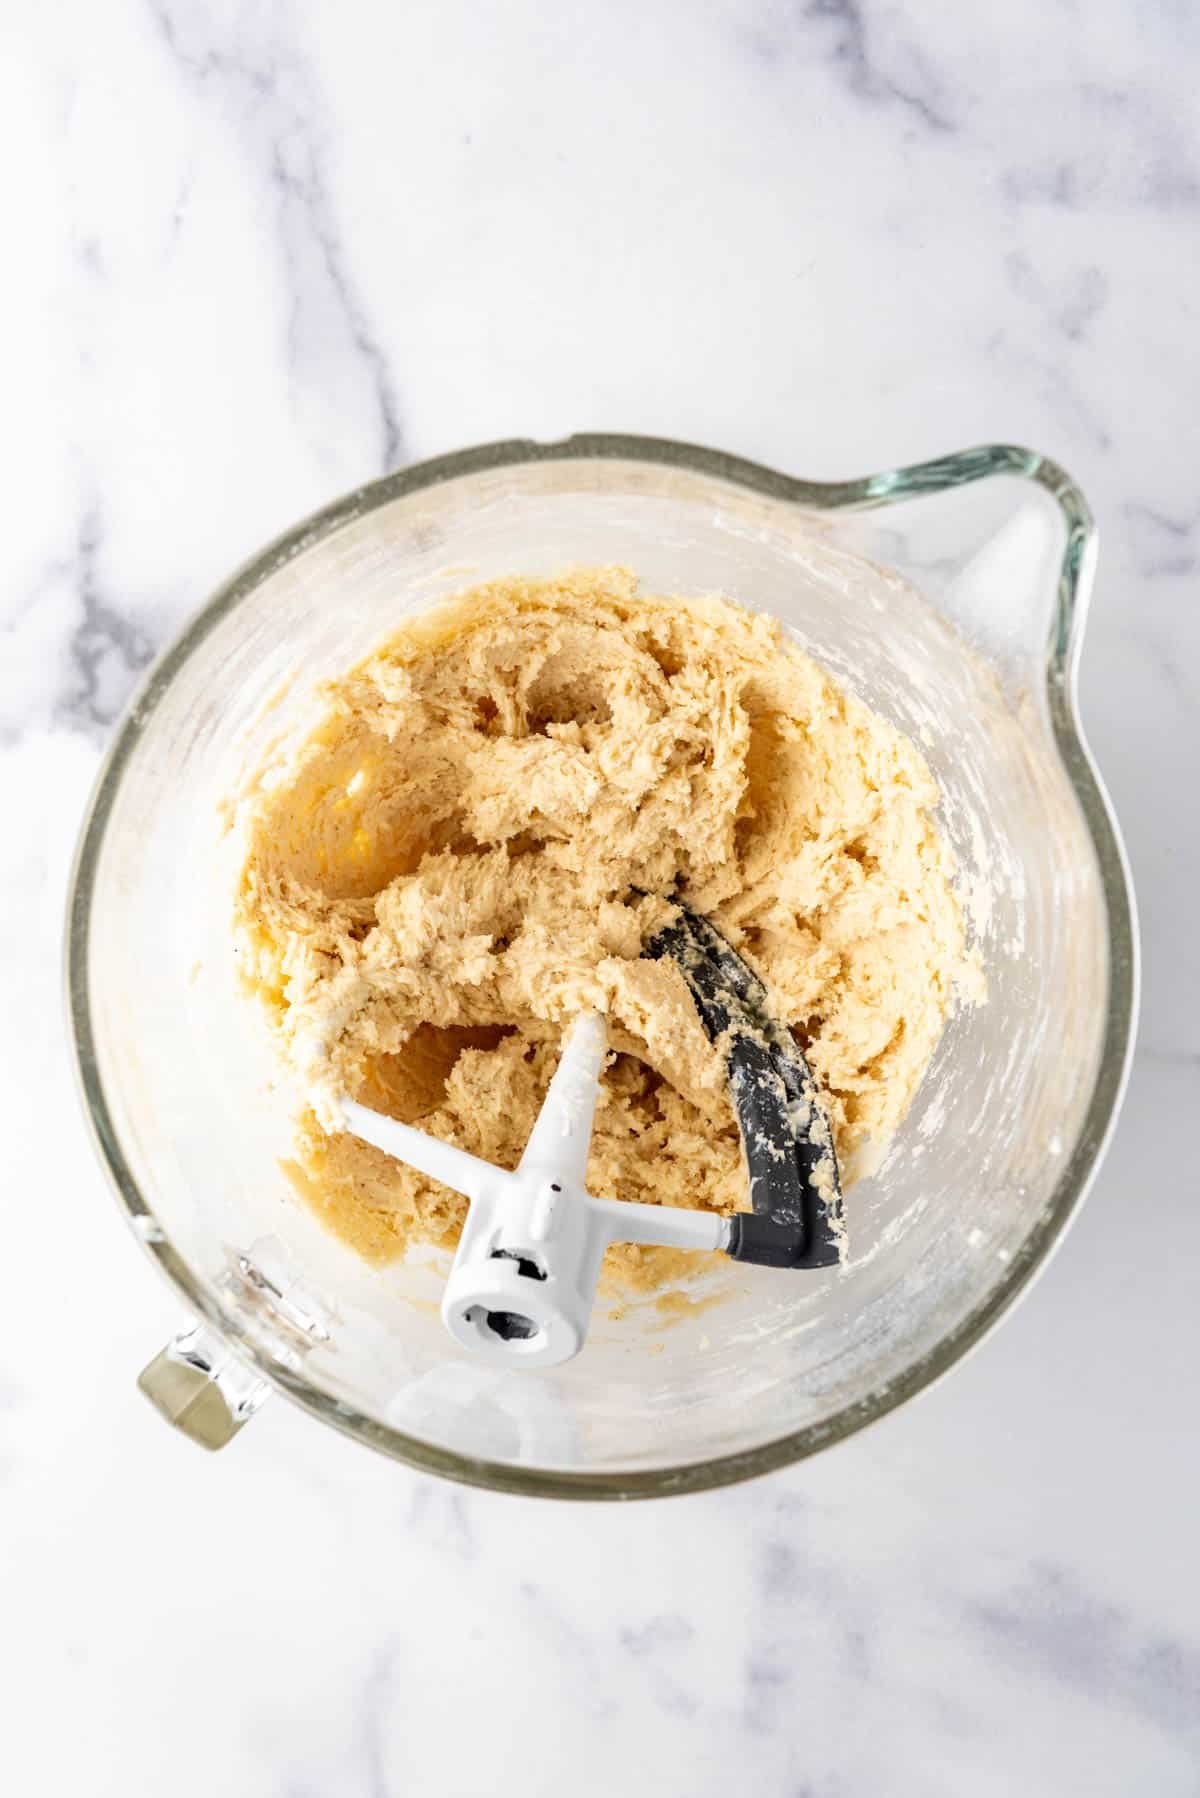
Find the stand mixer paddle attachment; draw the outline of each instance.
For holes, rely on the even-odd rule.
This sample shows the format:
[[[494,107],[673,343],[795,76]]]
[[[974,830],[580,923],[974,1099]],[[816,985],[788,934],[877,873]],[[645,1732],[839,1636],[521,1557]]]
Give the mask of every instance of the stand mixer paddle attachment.
[[[843,1230],[840,1184],[830,1124],[814,1076],[790,1031],[770,1018],[763,984],[712,925],[682,906],[677,919],[651,939],[643,952],[653,960],[668,957],[680,968],[710,1041],[722,1043],[749,1176],[751,1210],[724,1217],[702,1210],[594,1198],[585,1186],[593,1119],[607,1046],[605,1021],[598,1012],[579,1015],[567,1034],[558,1067],[515,1173],[507,1171],[351,1100],[341,1101],[345,1124],[353,1134],[468,1198],[470,1207],[441,1303],[443,1323],[460,1344],[492,1362],[529,1368],[554,1366],[575,1357],[583,1346],[606,1249],[615,1241],[724,1252],[736,1260],[781,1268],[818,1269],[838,1263]]]

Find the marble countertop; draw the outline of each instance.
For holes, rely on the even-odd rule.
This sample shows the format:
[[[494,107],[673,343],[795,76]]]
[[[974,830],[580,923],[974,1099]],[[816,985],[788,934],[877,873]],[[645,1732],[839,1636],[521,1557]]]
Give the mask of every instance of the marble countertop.
[[[783,1798],[984,1798],[1195,1794],[1200,1758],[1196,1424],[1200,970],[1195,777],[1200,768],[1197,260],[1200,244],[1200,17],[1181,0],[1012,0],[998,8],[856,0],[613,0],[613,4],[226,0],[76,0],[7,9],[0,31],[8,260],[2,306],[6,528],[0,536],[0,772],[7,818],[0,878],[7,1029],[0,1041],[8,1224],[0,1275],[0,1787],[15,1794],[398,1798],[410,1794],[768,1793]],[[120,1228],[77,1115],[60,1017],[61,900],[78,817],[108,733],[139,671],[220,576],[265,539],[330,496],[401,462],[493,437],[638,430],[713,443],[812,477],[848,475],[991,438],[1031,442],[1068,466],[1099,512],[1103,556],[1082,680],[1086,724],[1124,822],[1139,889],[1147,960],[1141,1045],[1116,1145],[1066,1249],[1015,1316],[948,1383],[827,1456],[740,1489],[635,1507],[578,1507],[495,1497],[414,1476],[274,1402],[224,1455],[208,1458],[155,1421],[132,1380],[181,1315]]]

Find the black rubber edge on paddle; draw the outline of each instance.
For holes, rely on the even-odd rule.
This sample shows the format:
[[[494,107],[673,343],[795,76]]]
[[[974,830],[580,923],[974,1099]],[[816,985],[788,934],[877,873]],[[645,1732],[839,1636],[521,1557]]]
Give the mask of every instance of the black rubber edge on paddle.
[[[731,1217],[727,1253],[736,1260],[783,1268],[817,1268],[835,1265],[840,1260],[842,1232],[841,1189],[831,1129],[815,1077],[790,1031],[770,1018],[764,985],[718,931],[699,915],[681,906],[678,919],[653,936],[642,952],[651,959],[671,958],[683,973],[709,1040],[727,1039],[727,1068],[749,1173],[751,1210]]]

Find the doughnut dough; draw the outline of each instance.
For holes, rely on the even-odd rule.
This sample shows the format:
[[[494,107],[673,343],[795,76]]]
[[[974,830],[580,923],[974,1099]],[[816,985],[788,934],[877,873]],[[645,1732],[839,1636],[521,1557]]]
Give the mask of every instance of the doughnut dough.
[[[562,1030],[583,1007],[607,1014],[612,1051],[594,1131],[588,1185],[598,1195],[730,1212],[747,1203],[739,1140],[717,1051],[708,1044],[677,969],[639,956],[643,939],[670,917],[672,892],[711,918],[766,981],[776,1015],[793,1027],[824,1089],[846,1178],[865,1144],[883,1145],[907,1110],[967,969],[961,917],[934,814],[939,792],[918,750],[790,646],[775,621],[722,601],[640,594],[632,572],[603,568],[492,582],[410,622],[370,658],[327,688],[327,714],[292,764],[263,774],[246,805],[247,851],[237,900],[239,956],[248,980],[268,1004],[285,1057],[335,1088],[505,1167],[515,1167],[555,1064]],[[332,1125],[333,1111],[318,1104],[300,1119],[291,1179],[328,1226],[368,1260],[385,1264],[419,1242],[454,1245],[467,1201]],[[676,1251],[620,1245],[609,1252],[609,1282],[632,1291],[661,1286],[693,1261]]]

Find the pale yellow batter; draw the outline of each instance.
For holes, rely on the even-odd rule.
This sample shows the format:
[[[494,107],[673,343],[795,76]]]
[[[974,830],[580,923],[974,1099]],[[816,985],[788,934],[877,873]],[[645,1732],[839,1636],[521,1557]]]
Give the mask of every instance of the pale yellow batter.
[[[936,1043],[965,964],[961,918],[936,821],[937,788],[918,750],[790,646],[773,620],[719,601],[641,595],[631,572],[607,567],[484,585],[416,621],[328,690],[328,715],[284,777],[262,782],[250,808],[248,849],[238,901],[239,946],[249,979],[270,1004],[286,1055],[308,1069],[324,1044],[332,1085],[502,1166],[515,1166],[555,1064],[562,1028],[584,1007],[606,1012],[613,1050],[593,1139],[588,1185],[598,1195],[732,1211],[746,1204],[746,1180],[721,1066],[673,964],[640,958],[642,940],[669,917],[672,892],[712,919],[767,982],[776,1015],[793,1027],[825,1089],[844,1172],[864,1143],[884,1143],[904,1114]],[[371,1261],[396,1259],[412,1241],[455,1242],[467,1201],[308,1113],[299,1126],[293,1181],[330,1227]],[[680,1269],[678,1252],[623,1246],[610,1251],[610,1273],[630,1288],[654,1286]]]

